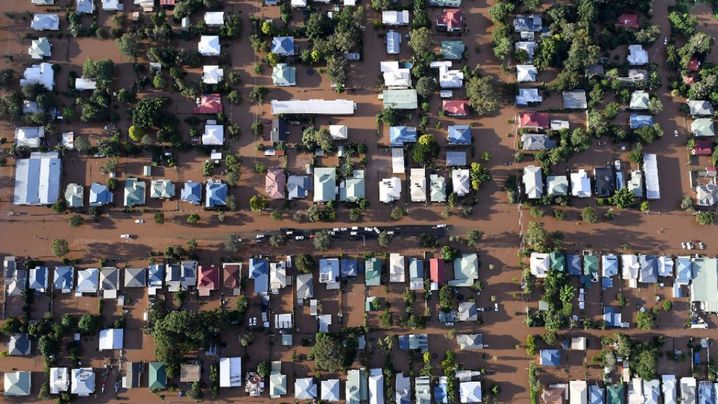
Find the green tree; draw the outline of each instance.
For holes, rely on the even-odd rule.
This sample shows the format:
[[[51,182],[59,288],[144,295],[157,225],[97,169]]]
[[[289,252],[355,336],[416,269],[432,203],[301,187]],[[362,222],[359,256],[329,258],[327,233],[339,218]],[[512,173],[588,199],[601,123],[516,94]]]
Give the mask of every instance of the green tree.
[[[700,211],[695,215],[695,219],[698,224],[703,226],[708,225],[712,225],[714,222],[714,213],[709,211]]]
[[[23,322],[19,318],[15,317],[8,317],[2,324],[0,327],[0,332],[7,336],[18,333],[22,332],[23,328]]]
[[[121,102],[128,103],[132,103],[136,101],[136,93],[130,89],[127,89],[123,88],[117,91],[117,99]]]
[[[132,124],[139,128],[152,128],[159,127],[165,116],[166,112],[165,110],[169,102],[169,99],[165,97],[145,97],[138,101],[132,113]]]
[[[331,55],[327,60],[327,72],[330,79],[332,83],[336,84],[338,90],[341,90],[346,84],[348,77],[349,65],[348,61],[344,55]]]
[[[625,187],[615,192],[615,193],[610,199],[610,203],[616,207],[623,209],[628,208],[634,206],[636,201],[635,196],[631,190]]]
[[[310,356],[314,359],[316,367],[321,370],[329,372],[334,372],[346,369],[353,361],[356,351],[356,338],[343,338],[336,334],[324,333],[317,333],[314,344],[310,352]]]
[[[652,330],[654,323],[654,316],[652,312],[648,310],[643,311],[638,311],[636,318],[636,323],[638,328],[644,330]]]
[[[401,220],[406,213],[406,212],[403,207],[396,206],[398,207],[393,208],[390,214],[391,219],[396,221]]]
[[[63,198],[59,198],[52,206],[52,208],[55,213],[58,214],[64,213],[67,209],[67,203],[65,199]]]
[[[595,210],[591,207],[586,207],[581,211],[581,215],[583,222],[591,224],[596,223],[597,219],[597,214]]]
[[[242,246],[242,240],[238,234],[230,234],[225,237],[224,247],[227,252],[231,254],[237,254],[240,250]]]
[[[638,354],[636,360],[636,366],[635,370],[637,375],[641,378],[645,380],[650,380],[655,378],[657,371],[657,352],[651,349],[643,348]]]
[[[426,165],[431,165],[440,152],[440,148],[437,142],[433,136],[429,134],[422,134],[419,138],[413,148],[412,157],[417,164]]]
[[[528,224],[526,232],[524,234],[524,242],[527,248],[534,251],[544,251],[547,249],[549,238],[548,234],[544,227],[543,223],[531,221]]]
[[[162,89],[165,87],[166,83],[165,79],[161,73],[162,72],[158,72],[154,75],[153,79],[152,84],[155,89]]]
[[[469,103],[477,114],[482,115],[486,115],[495,112],[499,106],[499,91],[497,91],[497,85],[494,80],[494,79],[489,76],[482,77],[476,76],[471,77],[466,85],[466,93],[469,99]]]
[[[117,41],[117,45],[119,50],[122,55],[131,57],[136,58],[139,53],[139,36],[134,32],[125,32]]]
[[[80,317],[77,326],[78,331],[83,335],[91,335],[96,333],[99,327],[99,320],[96,316],[89,314],[85,314]]]
[[[448,285],[443,285],[439,291],[439,306],[441,311],[445,312],[449,312],[453,309],[456,304],[456,298],[454,288]]]
[[[442,258],[445,261],[453,261],[459,253],[453,248],[450,246],[446,245],[442,248],[441,252]]]
[[[81,216],[77,214],[74,215],[69,218],[69,223],[71,227],[77,227],[81,226],[84,222],[84,218]]]
[[[536,356],[538,352],[536,337],[536,336],[532,334],[528,334],[526,338],[525,343],[525,347],[527,355],[532,358]]]
[[[198,223],[200,219],[200,218],[199,214],[195,213],[191,213],[191,214],[187,216],[186,221],[189,224],[194,225]]]
[[[388,247],[391,243],[393,236],[386,231],[383,231],[379,233],[378,238],[378,242],[379,246],[384,247]]]
[[[416,86],[416,90],[419,95],[424,98],[428,98],[436,91],[437,87],[436,80],[432,77],[425,76],[421,77],[417,81]]]
[[[331,241],[328,231],[319,231],[314,234],[313,244],[315,249],[319,251],[324,251],[328,249]]]
[[[52,253],[58,257],[62,257],[68,254],[69,250],[69,245],[67,240],[61,239],[56,239],[52,241],[50,248],[51,248]]]
[[[271,364],[269,360],[265,360],[261,362],[260,362],[257,367],[257,374],[261,376],[263,378],[269,377],[271,370]]]
[[[154,222],[157,224],[163,224],[165,221],[165,217],[163,212],[156,212],[154,215]]]
[[[480,241],[483,236],[483,232],[481,230],[473,229],[468,232],[466,236],[466,241],[468,246],[471,247],[477,247]]]
[[[317,268],[315,259],[311,255],[307,254],[300,254],[295,261],[295,265],[298,271],[304,274],[309,274],[314,272]]]
[[[413,29],[410,33],[410,38],[408,42],[409,47],[413,50],[416,56],[422,59],[433,51],[434,46],[431,40],[433,35],[429,29],[425,27],[421,27],[423,28]]]
[[[255,195],[250,198],[249,203],[250,208],[252,212],[260,212],[265,209],[266,209],[268,205],[268,201],[267,198],[262,195]]]

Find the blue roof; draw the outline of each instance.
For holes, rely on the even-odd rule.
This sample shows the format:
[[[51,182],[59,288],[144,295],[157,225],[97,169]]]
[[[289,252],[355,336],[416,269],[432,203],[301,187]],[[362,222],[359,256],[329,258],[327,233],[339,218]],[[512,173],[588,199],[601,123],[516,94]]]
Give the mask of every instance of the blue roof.
[[[351,258],[342,258],[340,263],[341,265],[341,277],[353,277],[357,276],[358,272],[358,260]]]
[[[448,399],[447,386],[445,383],[440,382],[435,384],[434,391],[434,402],[437,403],[448,403]]]
[[[113,199],[112,194],[109,190],[107,186],[102,184],[97,183],[93,183],[90,188],[89,205],[96,205],[107,204],[112,203]]]
[[[218,181],[216,182],[208,182],[206,188],[206,202],[205,207],[210,208],[226,205],[227,190],[228,190],[227,184]]]
[[[568,255],[567,259],[568,273],[571,275],[579,276],[582,274],[583,260],[580,255]]]
[[[294,38],[285,36],[283,37],[273,37],[272,43],[271,52],[280,55],[294,55]]]
[[[201,202],[201,184],[197,182],[189,181],[184,183],[184,185],[181,191],[181,200],[198,206]]]
[[[165,269],[165,264],[154,264],[149,266],[148,275],[148,286],[162,286],[163,281],[165,277],[164,273]]]
[[[471,129],[469,125],[453,125],[448,127],[448,140],[449,144],[460,145],[467,145],[471,144],[472,137],[471,133]]]
[[[53,285],[56,290],[68,289],[72,289],[73,285],[73,268],[69,266],[57,266],[55,270]]]
[[[551,366],[556,367],[560,365],[560,351],[557,349],[545,349],[540,351],[540,364],[543,366]]]
[[[417,131],[415,127],[399,126],[392,126],[389,131],[390,135],[390,140],[391,146],[402,146],[406,143],[413,143],[417,141]]]
[[[387,53],[392,54],[396,54],[400,53],[400,49],[401,35],[397,32],[393,31],[389,31],[386,36],[387,41],[386,48]]]
[[[398,337],[398,341],[399,349],[402,350],[408,350],[410,349],[409,340],[409,335],[404,334],[406,335],[399,335]]]
[[[46,287],[48,276],[48,268],[43,266],[38,266],[30,271],[29,288],[34,289],[42,289]]]
[[[631,130],[632,129],[638,129],[643,127],[653,125],[653,117],[650,115],[631,114],[629,120]]]
[[[256,294],[266,294],[269,289],[269,271],[268,260],[261,258],[251,258],[249,261],[249,278],[254,280],[254,289]]]
[[[409,274],[410,278],[424,278],[424,264],[423,260],[415,258],[410,258],[409,263]]]

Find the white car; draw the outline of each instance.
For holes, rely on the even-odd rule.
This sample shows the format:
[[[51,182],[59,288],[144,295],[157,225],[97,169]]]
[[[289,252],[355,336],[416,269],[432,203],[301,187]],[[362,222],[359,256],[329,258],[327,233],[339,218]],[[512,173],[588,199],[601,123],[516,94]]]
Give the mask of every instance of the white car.
[[[143,219],[136,219],[135,222],[137,224],[141,224],[145,222]]]
[[[615,160],[614,163],[614,167],[616,171],[621,171],[621,161],[619,160]]]
[[[257,234],[256,237],[256,239],[261,239],[265,237],[265,235],[263,234]]]
[[[305,237],[302,235],[297,235],[296,237],[295,235],[295,240],[304,240]]]
[[[674,137],[678,137],[678,131],[676,128],[673,133],[674,133]]]
[[[121,239],[131,239],[132,237],[132,235],[130,234],[121,234]]]

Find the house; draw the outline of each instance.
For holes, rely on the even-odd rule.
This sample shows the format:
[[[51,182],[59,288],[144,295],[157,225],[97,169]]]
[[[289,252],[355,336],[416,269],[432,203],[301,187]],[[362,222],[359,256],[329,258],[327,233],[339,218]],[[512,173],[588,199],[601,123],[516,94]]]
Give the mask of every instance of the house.
[[[469,115],[469,104],[468,100],[442,100],[442,110],[448,115],[454,117],[465,117]]]
[[[709,381],[700,381],[698,384],[698,404],[710,404],[715,403],[715,391],[713,382]]]
[[[83,397],[87,397],[95,392],[95,375],[92,368],[79,368],[71,370],[71,380],[70,387],[71,385],[70,393]]]
[[[696,379],[692,377],[682,377],[680,380],[680,384],[681,398],[680,403],[696,403]]]
[[[206,183],[205,190],[205,208],[216,208],[222,206],[226,206],[226,202],[228,191],[228,187],[225,183],[220,180],[216,179],[208,179]]]
[[[277,168],[273,168],[268,170],[265,176],[265,191],[271,199],[284,199],[285,197],[286,176],[283,169]]]
[[[691,124],[691,132],[694,136],[699,137],[714,137],[715,133],[713,120],[710,118],[698,118],[693,120]]]
[[[296,276],[296,297],[299,305],[306,300],[314,298],[313,281],[313,274],[300,274]]]
[[[160,199],[172,199],[175,195],[175,187],[174,183],[170,180],[166,179],[157,179],[151,181],[151,186],[150,197]]]
[[[294,38],[291,36],[280,36],[278,37],[273,37],[271,47],[271,52],[277,55],[282,56],[293,56],[295,53],[295,49]]]
[[[347,371],[347,379],[345,385],[345,400],[346,404],[359,404],[363,401],[368,400],[368,383],[366,371],[363,367],[360,369],[351,369]]]
[[[48,278],[49,272],[47,267],[41,266],[37,266],[29,269],[29,280],[28,289],[30,289],[44,294],[47,290],[48,284]]]
[[[76,4],[75,11],[78,14],[93,14],[95,11],[95,6],[93,0],[76,0]]]
[[[397,253],[391,253],[389,256],[389,282],[394,283],[405,283],[405,257]]]
[[[102,297],[106,299],[115,298],[117,297],[117,292],[119,289],[119,282],[120,276],[119,269],[115,267],[102,267],[100,270],[99,280],[100,282],[100,290],[102,293]]]
[[[574,90],[572,91],[565,91],[562,93],[563,97],[563,108],[573,110],[582,109],[586,109],[587,107],[586,93],[585,90]]]
[[[685,256],[680,256],[676,258],[676,276],[675,281],[677,285],[687,286],[692,278],[692,264],[691,257]]]
[[[571,380],[569,383],[569,397],[570,399],[569,404],[587,404],[587,384],[585,380]]]
[[[644,403],[659,403],[660,397],[660,381],[657,379],[650,380],[643,380],[643,393]]]
[[[182,190],[180,198],[183,202],[187,202],[194,205],[199,205],[201,202],[202,187],[200,183],[192,181],[188,181],[184,183]]]
[[[692,265],[693,277],[691,285],[691,290],[690,301],[698,304],[703,311],[711,313],[718,312],[718,261],[714,258],[695,258]]]
[[[207,11],[204,15],[204,21],[207,26],[214,27],[224,26],[224,12],[212,11]]]
[[[59,394],[63,392],[67,392],[70,387],[70,382],[69,369],[66,367],[51,367],[49,370],[49,386],[50,394]]]
[[[640,28],[638,17],[638,13],[631,11],[626,11],[618,17],[615,26],[617,27],[629,29],[636,29]]]
[[[552,384],[544,387],[541,396],[541,402],[548,404],[563,404],[564,402],[565,396],[567,396],[567,384]]]
[[[409,258],[409,286],[410,290],[424,290],[424,263],[421,259],[413,258]]]
[[[271,103],[273,115],[308,114],[327,115],[353,115],[356,109],[356,102],[348,100],[315,100],[288,100],[284,101],[272,100]]]
[[[602,257],[602,277],[612,277],[618,275],[618,257],[614,254],[603,254]]]
[[[22,146],[30,148],[39,148],[43,139],[45,135],[44,127],[40,126],[38,127],[19,127],[15,128],[15,142],[18,146]]]
[[[542,96],[540,96],[538,88],[519,88],[515,103],[519,106],[526,106],[532,104],[537,104],[542,102]]]
[[[299,378],[295,379],[294,391],[295,393],[295,399],[300,400],[314,400],[317,395],[317,386],[313,378],[309,377],[310,378]]]
[[[467,155],[465,151],[454,151],[446,150],[446,167],[463,167],[467,165],[467,160],[466,155]]]
[[[663,404],[676,404],[678,399],[677,394],[677,381],[675,375],[661,375],[661,383],[663,399]]]
[[[540,167],[532,166],[528,166],[523,169],[523,173],[522,180],[526,194],[529,199],[538,199],[542,198],[544,193],[543,188],[543,178],[542,171]]]
[[[393,10],[386,10],[382,12],[382,24],[390,26],[405,26],[410,24],[409,10],[403,10],[399,11]]]
[[[596,196],[603,197],[608,197],[612,195],[615,191],[615,183],[613,167],[608,167],[598,167],[594,168],[594,180],[595,192]]]
[[[448,284],[455,287],[468,287],[473,286],[476,280],[478,280],[478,257],[476,253],[472,253],[470,254],[463,254],[455,259],[453,264],[454,272],[454,279],[449,281]]]
[[[150,296],[154,296],[157,290],[162,288],[165,277],[165,264],[153,264],[148,267],[147,280],[147,285],[149,286],[148,293]]]
[[[39,37],[41,38],[31,40],[31,45],[28,49],[28,53],[33,60],[41,60],[52,55],[52,45],[46,37]]]
[[[384,404],[384,383],[383,368],[373,368],[369,370],[368,389],[368,400],[369,404]]]
[[[438,174],[431,174],[429,183],[430,185],[430,202],[445,202],[447,197],[446,192],[446,179],[442,176]]]
[[[548,113],[534,112],[523,112],[519,114],[519,128],[532,129],[550,129],[549,115]]]
[[[99,278],[100,270],[97,268],[88,268],[83,270],[78,270],[77,275],[77,280],[76,293],[79,294],[88,293],[92,294],[97,293],[99,285]]]
[[[321,380],[320,397],[321,402],[336,402],[340,400],[340,379],[330,379],[326,380]]]
[[[588,385],[588,399],[589,404],[601,404],[605,403],[605,389],[596,384]]]
[[[214,123],[214,121],[208,121],[204,128],[204,133],[202,134],[201,141],[203,145],[207,145],[220,146],[224,144],[224,125]]]
[[[626,187],[633,192],[634,196],[638,198],[643,198],[643,183],[642,179],[643,175],[641,170],[632,170],[631,173],[630,180],[627,182]]]
[[[210,94],[202,95],[197,102],[192,112],[196,114],[216,114],[223,111],[220,94],[213,93],[215,94]]]
[[[653,125],[653,117],[650,115],[645,115],[632,113],[629,118],[629,125],[630,129],[638,129],[643,127]]]
[[[272,128],[270,132],[270,140],[273,142],[278,142],[282,143],[287,141],[289,134],[288,121],[283,117],[279,117],[272,120]]]
[[[458,334],[456,337],[457,344],[461,350],[476,350],[483,349],[484,347],[482,334]]]
[[[146,274],[145,268],[125,268],[124,273],[124,288],[145,288],[147,283]]]
[[[533,41],[517,41],[514,45],[516,54],[520,52],[525,53],[527,62],[531,63],[533,60],[535,52],[538,47],[537,43]]]
[[[101,4],[103,11],[122,11],[124,10],[124,6],[121,2],[121,0],[101,0]],[[161,0],[162,3],[163,0]]]
[[[237,295],[240,293],[241,277],[240,273],[242,265],[241,263],[222,263],[223,281],[223,288],[231,290],[233,295]]]
[[[372,257],[365,260],[365,286],[379,286],[381,283],[381,260],[375,257]]]
[[[249,279],[254,279],[254,290],[256,294],[261,295],[267,294],[269,290],[269,264],[267,260],[263,258],[249,258]]]
[[[313,198],[314,202],[326,202],[336,200],[337,195],[336,172],[336,167],[314,167],[314,196]]]
[[[592,195],[590,179],[588,175],[584,169],[580,169],[576,172],[572,172],[570,175],[571,187],[571,195],[575,197],[584,198],[590,197]]]
[[[564,196],[568,195],[568,190],[569,186],[568,177],[564,175],[559,176],[546,176],[546,193],[549,197]]]
[[[451,172],[452,183],[453,193],[460,197],[467,195],[470,191],[470,174],[468,169],[453,169]]]
[[[665,277],[673,277],[673,272],[674,264],[672,256],[658,256],[658,262],[657,266],[658,276]]]
[[[447,8],[442,10],[442,14],[436,21],[436,27],[439,32],[445,32],[449,33],[460,32],[463,30],[463,14],[461,8]]]
[[[59,16],[56,14],[52,14],[38,13],[33,15],[33,18],[31,22],[31,28],[36,31],[59,31]]]
[[[60,191],[60,185],[61,163],[58,152],[50,152],[46,153],[34,152],[30,154],[30,158],[17,160],[15,172],[15,178],[13,200],[13,204],[18,205],[48,205],[52,204],[58,200]]]
[[[416,89],[387,89],[380,96],[383,101],[383,109],[408,110],[412,110],[418,108],[418,99]]]
[[[401,180],[397,177],[392,177],[388,178],[380,179],[379,186],[379,198],[380,202],[385,203],[390,203],[399,200],[401,197],[401,193],[402,189]]]
[[[307,6],[307,0],[291,0],[290,3],[291,7],[296,7],[303,8]],[[273,1],[275,0],[271,0],[269,1]]]
[[[646,198],[649,200],[655,200],[660,199],[660,192],[659,177],[657,167],[657,158],[656,154],[645,153],[643,157],[643,171],[645,176]]]
[[[388,54],[400,54],[401,34],[395,31],[391,30],[386,33],[386,50]]]
[[[202,81],[206,84],[218,84],[223,81],[224,69],[223,69],[216,65],[204,65],[203,68]]]
[[[4,396],[11,397],[29,396],[31,392],[31,371],[7,371],[4,375]]]
[[[513,20],[513,27],[515,32],[541,32],[543,27],[542,24],[542,19],[541,15],[537,14],[531,14],[529,15],[516,15]]]
[[[466,322],[471,321],[476,321],[478,318],[478,310],[476,302],[472,301],[465,301],[459,303],[457,314],[458,321]]]
[[[416,169],[412,168],[410,178],[410,196],[412,202],[425,202],[427,197],[426,180],[426,170],[422,168]]]
[[[43,6],[41,5],[47,6],[51,6],[55,5],[55,0],[31,0],[31,4],[36,5]]]
[[[448,143],[451,145],[470,145],[472,141],[472,137],[471,128],[469,125],[450,125],[448,128]]]
[[[440,42],[440,52],[441,58],[448,60],[462,60],[466,47],[462,40],[445,40]]]
[[[93,207],[97,207],[113,203],[113,194],[106,185],[98,183],[92,183],[90,189],[89,202],[89,206]]]
[[[537,68],[533,65],[520,64],[516,66],[517,70],[516,81],[519,82],[535,82],[538,74]]]
[[[127,389],[140,387],[141,382],[140,381],[141,377],[144,372],[144,362],[124,362],[125,376],[122,377],[122,387]]]
[[[125,181],[124,192],[124,207],[130,207],[138,205],[145,205],[145,198],[146,184],[144,181],[138,180],[135,178],[129,178]]]
[[[74,183],[69,183],[66,188],[64,195],[66,203],[68,208],[81,208],[84,204],[83,200],[84,196],[84,189],[81,185]]]
[[[431,258],[429,262],[429,277],[432,283],[435,283],[437,286],[446,283],[448,280],[448,272],[445,267],[445,263],[443,259],[435,258]]]
[[[291,200],[296,199],[305,199],[311,187],[312,184],[308,176],[290,175],[287,182],[287,199]]]
[[[197,287],[199,296],[210,296],[211,291],[215,290],[219,288],[220,277],[219,270],[215,265],[198,265],[197,282]]]
[[[340,272],[340,264],[338,258],[323,258],[319,260],[319,283],[326,284],[327,289],[330,290],[338,289],[340,286],[339,282]]]
[[[199,382],[201,378],[201,365],[196,363],[183,363],[180,367],[180,383],[190,383]]]
[[[404,88],[405,89],[412,85],[411,73],[409,67],[402,67],[398,61],[380,61],[380,70],[384,80],[384,84],[386,88],[400,89]]]
[[[414,394],[415,392],[414,402],[417,404],[429,404],[431,401],[431,377],[424,376],[414,378]]]
[[[716,197],[718,194],[718,185],[711,183],[706,184],[700,184],[696,186],[696,205],[700,206],[710,207],[716,204]]]
[[[200,40],[198,44],[198,50],[201,55],[206,56],[219,56],[221,52],[221,48],[219,36],[215,35],[201,35]]]
[[[649,110],[650,97],[648,92],[641,90],[637,90],[632,93],[629,105],[629,108],[633,110]]]
[[[464,74],[461,70],[455,69],[451,70],[449,69],[452,65],[452,61],[435,61],[430,63],[430,68],[437,68],[439,72],[439,85],[441,89],[458,89],[463,87]]]
[[[10,335],[9,340],[7,347],[7,355],[12,356],[29,356],[31,353],[31,342],[28,333],[16,333]]]
[[[634,44],[628,46],[629,53],[627,59],[630,65],[638,66],[647,64],[649,60],[647,51],[639,44]]]
[[[72,288],[74,284],[74,268],[70,266],[57,266],[54,271],[53,282],[53,290],[58,293],[70,293]]]
[[[691,154],[697,156],[711,156],[713,151],[713,139],[700,138],[695,140],[695,145],[691,150]]]
[[[287,393],[287,376],[281,373],[281,361],[273,361],[271,365],[271,371],[269,379],[269,390],[270,398],[279,398]]]
[[[341,201],[355,202],[365,198],[365,170],[353,170],[352,175],[341,181],[339,192]]]
[[[714,110],[710,102],[705,100],[688,100],[688,104],[690,115],[693,117],[708,117],[714,115]]]
[[[545,278],[549,272],[550,264],[550,258],[549,254],[545,253],[531,252],[529,264],[531,274],[538,278]]]
[[[123,349],[123,342],[124,330],[120,328],[115,328],[111,329],[104,329],[100,331],[99,336],[99,351],[108,350],[114,350]]]
[[[219,387],[239,387],[242,383],[242,357],[226,357],[220,358],[219,365]]]
[[[461,381],[459,384],[459,391],[460,403],[478,403],[482,402],[482,398],[481,381]]]
[[[285,63],[277,63],[273,68],[272,77],[272,81],[274,85],[282,87],[287,86],[296,86],[296,68],[289,65]]]
[[[428,5],[431,7],[461,7],[462,1],[463,0],[429,0]]]
[[[391,147],[399,147],[403,146],[408,143],[415,143],[417,140],[417,130],[415,127],[399,126],[392,126],[389,129],[390,141]]]
[[[280,289],[284,288],[289,284],[290,280],[287,276],[287,264],[285,260],[280,262],[274,262],[270,263],[269,286],[272,294],[278,294]]]
[[[400,372],[395,375],[395,404],[411,404],[411,377],[405,376],[403,372]]]

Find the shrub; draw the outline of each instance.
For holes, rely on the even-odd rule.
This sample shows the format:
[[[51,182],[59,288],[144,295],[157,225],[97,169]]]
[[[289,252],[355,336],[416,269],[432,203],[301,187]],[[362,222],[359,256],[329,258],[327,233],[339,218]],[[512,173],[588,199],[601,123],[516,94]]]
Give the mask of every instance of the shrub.
[[[78,227],[84,223],[84,218],[81,216],[77,214],[74,215],[69,218],[69,223],[71,227]]]
[[[696,222],[700,225],[704,226],[706,225],[710,225],[714,223],[714,212],[702,211],[698,212],[695,216],[696,218]]]
[[[200,218],[199,214],[195,213],[191,213],[191,214],[187,216],[186,221],[189,224],[193,225],[198,223],[200,219]]]
[[[583,222],[591,224],[596,223],[597,219],[597,215],[595,210],[591,207],[587,207],[582,210],[581,215]]]
[[[156,212],[154,215],[154,222],[157,224],[163,224],[165,221],[164,213],[162,212]]]

